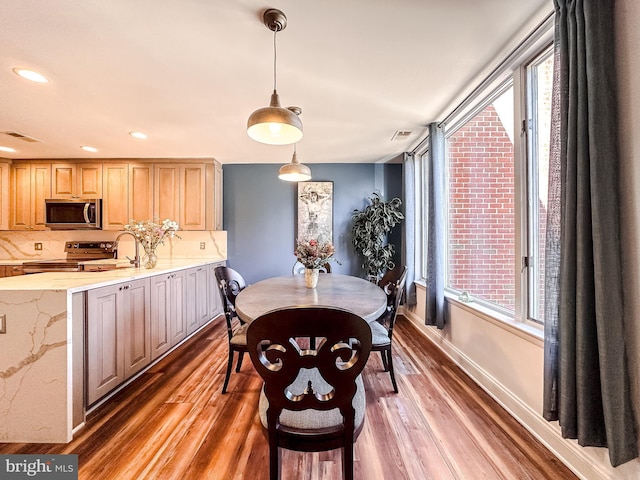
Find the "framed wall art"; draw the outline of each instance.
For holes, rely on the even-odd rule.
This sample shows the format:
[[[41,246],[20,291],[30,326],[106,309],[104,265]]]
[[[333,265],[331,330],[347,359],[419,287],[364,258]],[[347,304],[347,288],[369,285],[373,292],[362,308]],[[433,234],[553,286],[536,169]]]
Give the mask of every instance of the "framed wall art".
[[[333,182],[329,181],[323,182],[311,182],[298,182],[297,209],[297,239],[315,239],[333,242]]]

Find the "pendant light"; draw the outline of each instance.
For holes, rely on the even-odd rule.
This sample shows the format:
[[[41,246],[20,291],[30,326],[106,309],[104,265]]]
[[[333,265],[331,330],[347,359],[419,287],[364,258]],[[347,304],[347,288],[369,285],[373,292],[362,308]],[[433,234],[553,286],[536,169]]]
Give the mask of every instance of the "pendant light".
[[[296,144],[294,144],[294,151],[291,163],[282,166],[279,170],[279,179],[294,182],[307,181],[311,179],[311,171],[309,167],[303,164],[300,164],[297,159]]]
[[[267,9],[263,15],[263,20],[266,27],[274,33],[274,87],[269,106],[254,111],[250,116],[247,122],[247,132],[250,138],[259,142],[274,145],[285,145],[298,142],[303,137],[303,127],[299,117],[289,109],[281,107],[276,87],[276,35],[286,27],[286,17],[282,11],[275,9]]]

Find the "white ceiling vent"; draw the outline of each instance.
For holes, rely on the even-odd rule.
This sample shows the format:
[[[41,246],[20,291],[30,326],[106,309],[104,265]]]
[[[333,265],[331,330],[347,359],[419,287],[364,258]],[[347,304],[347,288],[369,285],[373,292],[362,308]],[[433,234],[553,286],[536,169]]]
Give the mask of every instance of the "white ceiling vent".
[[[15,138],[28,142],[40,142],[40,141],[32,137],[30,137],[21,133],[13,131],[4,131],[6,132],[2,132],[2,133]]]
[[[391,140],[404,140],[408,138],[413,132],[412,131],[404,130],[398,130],[393,135]]]

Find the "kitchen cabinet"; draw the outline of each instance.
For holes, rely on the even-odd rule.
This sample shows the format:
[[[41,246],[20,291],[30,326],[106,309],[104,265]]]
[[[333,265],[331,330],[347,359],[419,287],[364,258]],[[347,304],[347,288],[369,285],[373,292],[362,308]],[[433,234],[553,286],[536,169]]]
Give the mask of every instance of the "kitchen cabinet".
[[[28,230],[45,229],[45,199],[51,197],[51,164],[23,162],[25,163],[14,163],[11,168],[10,226],[11,230]]]
[[[208,304],[208,274],[206,266],[200,266],[191,268],[186,270],[186,297],[185,304],[187,328],[187,335],[191,334],[202,326],[206,324],[210,318]]]
[[[223,230],[223,171],[222,166],[219,162],[214,162],[214,179],[213,200],[214,222],[213,230]]]
[[[182,230],[203,230],[207,229],[206,202],[205,194],[206,186],[207,168],[213,168],[213,165],[195,164],[156,164],[154,171],[154,216],[161,221],[167,218],[177,221]]]
[[[103,165],[103,185],[102,190],[104,195],[102,205],[102,229],[107,230],[124,230],[124,226],[129,222],[129,198],[128,189],[129,165],[125,163],[109,163]]]
[[[10,202],[10,167],[9,163],[0,160],[0,230],[8,230],[10,224],[9,220]]]
[[[132,220],[148,220],[153,218],[153,164],[137,163],[105,163],[103,167],[103,230],[124,230],[124,226]]]
[[[87,340],[86,360],[87,378],[87,405],[92,404],[150,363],[151,359],[150,314],[150,278],[145,278],[94,289],[87,292],[87,320],[86,324]]]
[[[153,164],[135,163],[129,163],[129,219],[143,220],[148,219],[153,219],[153,207],[154,169]]]
[[[152,360],[158,358],[187,337],[185,310],[185,298],[186,288],[184,271],[178,271],[167,274],[158,275],[151,278],[151,354]]]
[[[217,280],[215,274],[215,268],[218,266],[224,266],[224,262],[218,262],[207,265],[208,284],[207,288],[208,300],[208,307],[209,311],[208,315],[210,319],[214,319],[219,315],[223,313],[223,307]]]
[[[76,198],[102,198],[102,163],[51,163],[51,198],[63,199]]]

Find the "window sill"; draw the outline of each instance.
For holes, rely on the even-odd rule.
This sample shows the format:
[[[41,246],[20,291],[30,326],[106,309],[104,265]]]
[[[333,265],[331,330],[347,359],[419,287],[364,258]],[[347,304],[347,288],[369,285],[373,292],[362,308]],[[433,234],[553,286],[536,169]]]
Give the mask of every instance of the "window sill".
[[[445,292],[445,300],[449,305],[453,305],[470,313],[481,319],[499,327],[521,338],[541,347],[541,349],[544,345],[544,332],[542,326],[535,326],[516,321],[509,316],[501,314],[477,303],[471,302],[462,302],[455,296],[449,293]],[[426,285],[424,281],[416,281],[416,285],[423,290],[426,290]]]

